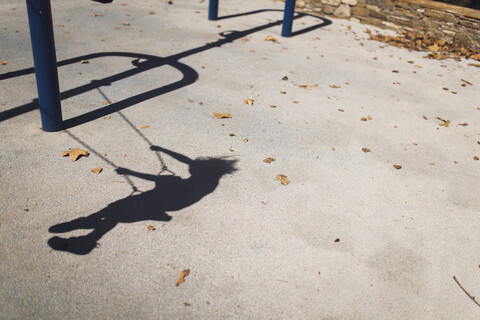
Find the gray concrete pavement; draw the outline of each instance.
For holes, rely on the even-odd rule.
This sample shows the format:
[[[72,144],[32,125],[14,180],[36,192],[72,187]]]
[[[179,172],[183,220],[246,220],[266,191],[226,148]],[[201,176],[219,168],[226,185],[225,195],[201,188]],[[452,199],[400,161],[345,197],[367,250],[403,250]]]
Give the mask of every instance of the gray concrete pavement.
[[[302,17],[294,21],[294,31],[322,23],[321,27],[288,39],[280,37],[281,2],[221,0],[220,17],[264,9],[273,10],[207,22],[207,1],[115,1],[107,6],[88,1],[52,1],[65,130],[57,133],[42,133],[39,113],[32,100],[36,98],[35,74],[25,70],[33,66],[24,0],[4,0],[0,10],[0,60],[8,63],[0,68],[0,318],[77,319],[247,319],[476,319],[480,310],[454,282],[454,274],[470,294],[480,296],[479,216],[480,158],[480,73],[468,60],[425,60],[425,53],[411,52],[368,40],[366,26],[344,20]],[[70,148],[83,148],[91,154],[74,162],[59,155]],[[183,269],[192,270],[184,284],[174,286]],[[291,183],[284,186],[274,177],[284,173]],[[231,119],[216,119],[211,113],[231,113]],[[98,176],[89,170],[98,166],[104,167]],[[435,116],[451,121],[447,128]],[[243,99],[254,99],[253,107],[245,104]],[[276,37],[278,42],[263,41],[268,36]],[[277,159],[271,163],[262,162],[267,156]]]

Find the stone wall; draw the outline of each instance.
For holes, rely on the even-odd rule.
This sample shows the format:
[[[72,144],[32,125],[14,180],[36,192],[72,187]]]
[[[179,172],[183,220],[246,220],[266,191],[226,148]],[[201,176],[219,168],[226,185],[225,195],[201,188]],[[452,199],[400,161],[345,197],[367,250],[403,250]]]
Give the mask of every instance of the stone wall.
[[[452,42],[471,50],[480,50],[480,10],[465,8],[428,0],[297,0],[297,8],[305,11],[324,16],[331,16],[343,18],[405,33],[407,32],[430,37],[434,39]]]

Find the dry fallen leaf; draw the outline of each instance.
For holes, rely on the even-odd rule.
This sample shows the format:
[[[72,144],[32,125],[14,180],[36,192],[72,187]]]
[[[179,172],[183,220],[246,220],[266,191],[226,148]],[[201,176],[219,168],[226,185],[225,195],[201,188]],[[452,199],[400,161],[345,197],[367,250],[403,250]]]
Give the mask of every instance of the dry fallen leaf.
[[[186,269],[181,272],[179,277],[177,281],[176,282],[176,286],[179,286],[180,284],[185,282],[185,277],[189,275],[190,273],[190,269]]]
[[[365,117],[361,117],[361,119],[359,120],[363,121],[367,121],[367,118]]]
[[[429,119],[425,116],[423,116],[421,117],[425,120],[427,120]]]
[[[466,123],[461,123],[458,125],[463,126],[467,126],[470,124]]]
[[[255,53],[255,50],[253,49],[250,50],[251,53]]]
[[[417,146],[418,144],[414,142],[413,141],[412,145]]]
[[[362,151],[366,153],[370,152],[371,150],[368,148],[362,148]]]
[[[278,106],[274,105],[269,105],[270,108],[276,108]]]
[[[247,38],[242,38],[241,40],[242,42],[246,42],[250,40]]]
[[[194,102],[194,100],[190,99],[186,100],[191,103],[192,102]]]
[[[248,106],[253,106],[253,104],[254,100],[252,99],[244,99],[244,103],[250,105]]]
[[[478,161],[479,159],[479,157],[478,156],[474,156],[474,160]]]
[[[108,101],[103,101],[102,103],[103,105],[107,105],[112,104]]]
[[[128,22],[123,23],[124,26],[128,26],[131,24]]]
[[[7,61],[0,61],[0,65],[6,65],[7,63]]]
[[[233,133],[229,133],[229,136],[237,136]]]
[[[279,40],[272,36],[268,36],[263,40],[266,41],[270,41],[275,42]]]
[[[338,238],[334,240],[335,243],[340,241],[340,239]]]
[[[336,151],[336,148],[335,147],[331,147],[332,151]]]
[[[83,64],[87,64],[90,62],[87,60],[81,60],[80,63]]]
[[[71,158],[72,162],[77,160],[79,157],[83,156],[87,157],[89,156],[89,152],[88,151],[77,148],[70,148],[70,150],[63,153],[60,155],[63,157],[68,155]]]
[[[149,11],[150,16],[151,15],[154,15],[156,13],[153,11]]]
[[[286,91],[280,91],[280,94],[286,94]]]
[[[145,129],[151,127],[148,125],[144,125],[139,128]]]
[[[369,114],[367,117],[367,120],[372,120],[372,118]]]
[[[110,116],[105,116],[104,119],[108,120],[109,118],[110,120]]]
[[[305,88],[306,90],[310,90],[311,88],[319,86],[317,85],[319,84],[310,85],[306,84],[302,84],[298,86],[301,88]]]
[[[243,142],[247,142],[250,141],[246,138],[242,139]]]
[[[282,185],[287,185],[291,182],[286,178],[288,177],[282,174],[277,174],[276,179],[280,181]]]
[[[266,158],[262,161],[266,163],[272,163],[270,162],[276,161],[276,159],[271,157],[267,157],[269,158]]]
[[[344,109],[336,109],[340,112],[344,112]]]
[[[214,112],[213,111],[213,115],[217,118],[219,119],[226,118],[232,118],[232,116],[228,113],[220,113],[222,114]]]
[[[99,174],[104,170],[99,166],[93,169],[91,169],[91,171],[97,174]]]
[[[151,225],[147,225],[147,229],[153,231],[157,229],[155,227]]]
[[[402,166],[400,165],[393,165],[394,168],[397,169],[397,170],[402,168]]]
[[[329,87],[334,88],[341,88],[341,86],[333,85],[329,85]]]

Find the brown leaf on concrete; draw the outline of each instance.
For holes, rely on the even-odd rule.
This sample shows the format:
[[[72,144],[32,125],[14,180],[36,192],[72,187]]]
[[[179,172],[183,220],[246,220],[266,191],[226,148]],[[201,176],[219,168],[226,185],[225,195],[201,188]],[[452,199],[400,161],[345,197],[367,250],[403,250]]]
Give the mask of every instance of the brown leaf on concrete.
[[[478,161],[479,159],[479,157],[478,156],[474,156],[474,160]]]
[[[267,36],[264,40],[265,41],[269,41],[276,42],[279,40],[274,37],[272,36]]]
[[[144,125],[139,128],[145,129],[151,127],[148,125]]]
[[[463,126],[467,126],[470,124],[466,123],[461,123],[458,125]]]
[[[372,118],[369,114],[367,117],[367,120],[372,120]]]
[[[336,109],[340,112],[344,112],[344,109]]]
[[[280,91],[280,94],[286,94],[286,91]]]
[[[244,43],[249,41],[249,39],[247,38],[243,38],[240,40]]]
[[[466,84],[467,84],[471,86],[472,86],[474,85],[470,82],[466,80],[462,79],[460,80],[465,83]]]
[[[332,148],[331,146],[332,151],[336,151],[336,148],[332,146]]]
[[[242,139],[243,142],[247,142],[250,141],[246,138]]]
[[[329,87],[337,89],[335,88],[341,88],[341,86],[335,85],[329,85]]]
[[[429,119],[425,116],[423,116],[421,117],[425,120],[427,120]]]
[[[365,117],[361,117],[361,119],[359,120],[363,121],[367,121],[367,118]]]
[[[7,61],[0,61],[0,65],[6,65],[7,63]]]
[[[286,178],[288,177],[282,174],[277,174],[276,179],[280,181],[282,185],[287,185],[291,182]]]
[[[99,174],[104,170],[99,166],[93,169],[90,170],[96,174]]]
[[[104,119],[109,120],[110,118],[110,116],[104,116]]]
[[[337,238],[333,241],[336,243],[340,241],[340,240],[341,239]]]
[[[83,64],[89,64],[89,61],[87,60],[81,60],[80,63]]]
[[[368,148],[362,148],[362,151],[366,153],[370,152],[371,150]]]
[[[278,106],[274,105],[269,105],[270,108],[276,108]]]
[[[229,133],[229,136],[235,136],[237,135],[233,133]]]
[[[190,269],[186,269],[181,272],[179,277],[177,281],[176,282],[176,286],[179,286],[180,284],[185,282],[185,277],[189,275],[190,273]]]
[[[228,113],[220,113],[222,114],[214,112],[213,111],[213,115],[217,118],[219,119],[226,118],[232,118],[232,116]]]
[[[252,99],[244,99],[244,103],[250,105],[248,106],[253,106],[253,104],[254,100]]]
[[[310,90],[311,88],[319,86],[317,85],[319,84],[310,85],[306,84],[302,84],[298,86],[301,88],[305,88],[306,90]]]
[[[402,168],[402,166],[400,165],[393,165],[394,168],[398,170]]]
[[[151,225],[147,225],[147,229],[153,231],[157,229],[155,227]]]
[[[271,157],[267,157],[269,158],[266,158],[262,161],[266,163],[272,163],[270,162],[276,161],[276,159]]]
[[[63,152],[61,155],[63,157],[68,155],[72,161],[72,162],[75,161],[82,156],[88,157],[89,156],[89,152],[88,151],[77,148],[70,148],[70,150],[68,151]]]

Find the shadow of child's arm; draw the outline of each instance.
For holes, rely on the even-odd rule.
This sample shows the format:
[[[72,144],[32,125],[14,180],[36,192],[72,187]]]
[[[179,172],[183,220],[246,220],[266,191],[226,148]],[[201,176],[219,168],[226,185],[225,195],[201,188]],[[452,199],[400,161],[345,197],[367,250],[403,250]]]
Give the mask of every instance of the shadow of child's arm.
[[[190,165],[193,163],[193,160],[184,155],[180,154],[170,150],[163,148],[159,146],[151,146],[150,149],[154,151],[160,151],[166,154],[183,163]]]
[[[121,175],[127,175],[137,177],[145,180],[156,181],[158,178],[158,176],[149,174],[141,173],[124,168],[120,167],[115,170],[116,172],[117,173]]]

